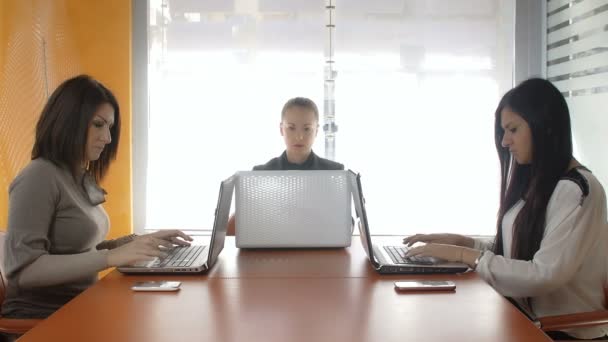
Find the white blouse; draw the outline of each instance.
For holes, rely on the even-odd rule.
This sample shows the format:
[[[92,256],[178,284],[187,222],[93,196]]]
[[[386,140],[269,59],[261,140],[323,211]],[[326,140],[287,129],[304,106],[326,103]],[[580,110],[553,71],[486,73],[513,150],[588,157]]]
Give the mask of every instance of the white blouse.
[[[482,278],[490,284],[502,295],[512,297],[521,303],[523,298],[530,297],[530,310],[537,317],[593,311],[606,309],[604,287],[608,285],[608,236],[607,205],[605,193],[600,183],[589,171],[579,169],[578,172],[587,180],[589,187],[589,194],[585,197],[580,186],[572,180],[564,179],[559,181],[548,203],[544,235],[539,249],[530,261],[511,259],[511,249],[514,220],[524,204],[523,199],[516,203],[505,215],[502,223],[504,256],[497,256],[488,249],[480,260],[476,270]],[[593,338],[608,335],[608,325],[599,327],[564,330],[576,338]],[[482,249],[490,248],[491,242],[476,240],[476,247]]]

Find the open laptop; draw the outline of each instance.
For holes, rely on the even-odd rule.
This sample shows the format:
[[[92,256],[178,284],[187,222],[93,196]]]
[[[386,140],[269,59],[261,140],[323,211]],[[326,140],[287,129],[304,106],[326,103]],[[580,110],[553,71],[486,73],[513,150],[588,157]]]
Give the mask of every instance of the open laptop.
[[[214,224],[209,245],[192,245],[188,247],[173,247],[165,258],[155,258],[154,260],[135,264],[136,265],[118,267],[119,271],[126,274],[177,273],[184,273],[188,274],[201,273],[210,269],[215,263],[224,246],[230,208],[231,204],[234,185],[234,176],[233,176],[221,182],[215,214]]]
[[[348,171],[340,170],[328,170],[312,171],[291,170],[287,171],[242,171],[237,173],[235,196],[235,209],[236,225],[235,238],[236,246],[240,248],[306,248],[345,247],[350,246],[352,234],[351,197]]]
[[[350,171],[349,177],[351,184],[353,198],[355,205],[355,210],[359,219],[359,227],[362,244],[374,269],[378,272],[384,274],[409,274],[432,273],[458,273],[468,271],[468,265],[461,263],[453,263],[443,262],[438,259],[430,257],[425,257],[403,258],[408,249],[405,245],[394,246],[387,246],[373,243],[371,238],[363,194],[361,184],[360,175]]]

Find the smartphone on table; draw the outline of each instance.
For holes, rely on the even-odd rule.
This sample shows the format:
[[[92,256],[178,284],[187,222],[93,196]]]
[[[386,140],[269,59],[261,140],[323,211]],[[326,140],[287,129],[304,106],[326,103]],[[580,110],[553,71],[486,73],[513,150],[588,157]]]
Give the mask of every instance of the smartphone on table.
[[[399,281],[394,283],[396,290],[401,291],[451,291],[455,290],[456,286],[453,281]]]
[[[135,282],[131,289],[134,291],[176,291],[180,289],[181,282],[177,281],[144,281],[140,282]]]

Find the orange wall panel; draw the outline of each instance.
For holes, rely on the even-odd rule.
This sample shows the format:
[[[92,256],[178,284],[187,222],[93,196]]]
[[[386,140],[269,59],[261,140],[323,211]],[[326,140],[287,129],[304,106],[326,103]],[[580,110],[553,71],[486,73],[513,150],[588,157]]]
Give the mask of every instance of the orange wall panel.
[[[131,1],[127,0],[84,1],[80,0],[69,0],[67,4],[68,17],[70,18],[83,71],[95,77],[114,92],[120,105],[122,122],[120,142],[117,159],[112,165],[109,173],[102,185],[108,192],[107,201],[104,206],[110,215],[112,228],[110,232],[110,237],[115,237],[130,234],[132,229],[131,139],[131,6]]]
[[[5,31],[4,27],[5,23],[4,14],[5,0],[0,0],[0,43],[2,43],[6,41],[6,39],[4,35]],[[3,64],[4,49],[3,45],[4,44],[0,45],[0,66],[4,65]]]
[[[105,207],[111,219],[110,237],[125,235],[132,231],[131,154],[131,2],[127,0],[86,1],[80,0],[0,0],[0,229],[5,229],[7,217],[7,191],[11,181],[19,171],[29,161],[35,125],[47,97],[63,80],[81,73],[86,73],[98,79],[114,92],[121,106],[122,132],[117,161],[111,167],[110,172],[102,185],[109,193]]]

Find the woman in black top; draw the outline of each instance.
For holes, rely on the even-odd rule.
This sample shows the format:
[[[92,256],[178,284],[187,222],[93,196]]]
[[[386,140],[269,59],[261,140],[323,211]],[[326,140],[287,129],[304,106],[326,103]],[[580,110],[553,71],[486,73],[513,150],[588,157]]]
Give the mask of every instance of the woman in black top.
[[[344,170],[344,165],[318,156],[312,151],[312,146],[318,132],[319,122],[319,113],[316,104],[310,99],[301,97],[297,97],[287,101],[282,110],[280,129],[281,134],[285,140],[286,149],[281,156],[272,159],[265,164],[254,166],[253,171],[264,170]]]
[[[318,131],[319,123],[319,113],[316,105],[311,99],[300,97],[296,97],[287,101],[283,107],[281,116],[280,131],[285,141],[286,149],[280,156],[272,159],[265,164],[254,166],[253,171],[294,170],[344,170],[344,165],[318,156],[311,149]],[[231,236],[235,235],[235,217],[233,213],[229,219],[227,231],[227,235]]]

